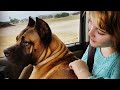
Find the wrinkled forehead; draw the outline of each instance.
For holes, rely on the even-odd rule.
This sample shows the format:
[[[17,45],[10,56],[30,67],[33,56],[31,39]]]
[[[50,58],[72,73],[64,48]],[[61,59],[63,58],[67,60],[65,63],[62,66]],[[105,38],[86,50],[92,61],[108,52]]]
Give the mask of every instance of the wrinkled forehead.
[[[34,28],[32,27],[28,27],[28,25],[25,29],[20,32],[20,35],[22,35],[28,31]]]
[[[20,40],[21,38],[24,37],[26,37],[24,38],[32,41],[36,41],[35,40],[40,38],[37,33],[34,27],[29,27],[25,28],[18,36]]]

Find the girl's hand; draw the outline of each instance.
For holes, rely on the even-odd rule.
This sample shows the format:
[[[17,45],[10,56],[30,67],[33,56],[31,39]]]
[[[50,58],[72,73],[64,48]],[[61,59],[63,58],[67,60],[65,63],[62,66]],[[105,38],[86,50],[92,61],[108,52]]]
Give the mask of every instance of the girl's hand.
[[[69,66],[72,70],[73,69],[74,72],[79,79],[86,78],[87,78],[92,75],[90,73],[87,65],[84,61],[80,60],[76,60],[72,62],[69,64]]]

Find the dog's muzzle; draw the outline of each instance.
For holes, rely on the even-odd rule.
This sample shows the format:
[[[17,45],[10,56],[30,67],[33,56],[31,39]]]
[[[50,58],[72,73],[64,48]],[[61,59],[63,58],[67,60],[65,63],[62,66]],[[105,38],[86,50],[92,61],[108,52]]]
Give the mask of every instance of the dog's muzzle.
[[[17,49],[18,48],[14,46],[9,48],[8,48],[4,50],[3,51],[5,56],[8,57],[15,54]]]
[[[3,51],[5,56],[7,57],[10,56],[10,55],[12,51],[7,49],[6,49]]]

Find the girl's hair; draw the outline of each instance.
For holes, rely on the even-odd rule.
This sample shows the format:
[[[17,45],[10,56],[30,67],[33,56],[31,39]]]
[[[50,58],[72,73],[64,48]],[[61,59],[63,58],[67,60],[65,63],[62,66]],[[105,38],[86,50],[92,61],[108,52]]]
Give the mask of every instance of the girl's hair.
[[[115,49],[119,54],[120,52],[120,11],[89,11],[89,15],[92,15],[92,17],[96,18],[97,22],[99,28],[104,30],[109,34],[113,36],[113,45]]]

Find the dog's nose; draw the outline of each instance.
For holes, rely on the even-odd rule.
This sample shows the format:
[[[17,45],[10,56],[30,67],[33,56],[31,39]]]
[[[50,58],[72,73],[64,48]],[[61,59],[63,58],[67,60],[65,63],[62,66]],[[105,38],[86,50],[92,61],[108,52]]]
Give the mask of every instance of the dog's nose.
[[[8,57],[10,55],[11,51],[12,50],[6,49],[4,50],[3,51],[5,56]]]

